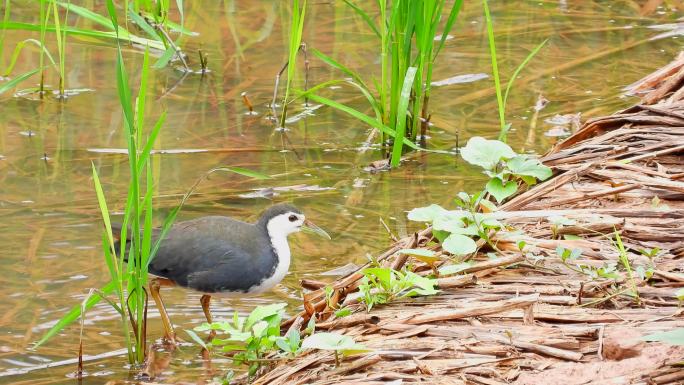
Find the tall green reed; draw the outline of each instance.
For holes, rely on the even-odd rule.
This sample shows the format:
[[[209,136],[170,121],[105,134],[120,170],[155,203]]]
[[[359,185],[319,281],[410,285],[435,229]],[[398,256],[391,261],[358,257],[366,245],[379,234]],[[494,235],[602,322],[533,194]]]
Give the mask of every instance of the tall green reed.
[[[4,8],[2,21],[3,25],[0,29],[0,68],[4,67],[5,63],[4,55],[3,54],[6,31],[4,26],[9,20],[10,16],[11,3],[10,0],[4,0]]]
[[[326,63],[348,75],[351,81],[332,81],[349,85],[360,90],[371,106],[375,117],[368,116],[364,112],[311,93],[332,83],[328,81],[306,93],[311,99],[338,109],[364,121],[380,131],[383,142],[391,138],[393,145],[390,165],[397,167],[405,147],[420,148],[414,143],[420,134],[424,135],[429,124],[430,115],[428,107],[431,90],[431,81],[434,64],[456,20],[462,5],[462,0],[456,0],[451,7],[446,20],[442,26],[442,16],[446,6],[446,0],[400,0],[389,2],[382,0],[376,1],[380,16],[378,22],[371,17],[369,12],[349,0],[344,1],[363,19],[379,40],[380,48],[380,81],[372,89],[360,74],[319,51],[313,50],[314,54]],[[436,30],[443,26],[439,37]]]
[[[284,128],[287,115],[287,106],[290,101],[289,98],[293,80],[295,76],[297,55],[301,49],[302,41],[303,29],[306,11],[306,6],[307,0],[303,0],[301,7],[299,0],[293,0],[292,13],[289,34],[287,69],[287,77],[282,106],[283,107],[280,120],[280,127]],[[277,79],[275,92],[277,93],[278,81]],[[275,102],[275,93],[273,102]]]
[[[44,94],[44,84],[45,80],[44,65],[45,40],[46,36],[47,26],[49,18],[48,6],[44,0],[40,0],[40,9],[39,13],[40,19],[39,21],[40,25],[40,44],[42,48],[40,52],[39,64],[40,72],[39,95],[42,97]]]
[[[63,26],[60,21],[59,14],[59,8],[57,0],[50,0],[52,7],[55,28],[55,32],[58,51],[59,63],[59,82],[58,91],[60,96],[64,97],[65,95],[66,52],[66,32],[69,13],[69,7],[66,7],[66,11]],[[67,0],[68,5],[70,0]]]
[[[482,1],[486,24],[488,44],[489,48],[497,101],[497,108],[500,127],[498,140],[505,142],[507,141],[507,135],[512,125],[506,122],[506,105],[509,93],[511,91],[513,83],[521,71],[546,43],[549,39],[546,39],[536,46],[516,68],[513,73],[506,86],[503,92],[500,77],[493,25],[491,14],[487,0]]]

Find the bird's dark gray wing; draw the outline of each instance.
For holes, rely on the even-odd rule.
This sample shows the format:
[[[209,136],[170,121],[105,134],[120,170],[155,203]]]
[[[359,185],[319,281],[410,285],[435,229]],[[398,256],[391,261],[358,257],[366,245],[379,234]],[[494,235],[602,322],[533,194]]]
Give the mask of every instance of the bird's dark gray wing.
[[[180,285],[204,292],[237,291],[245,291],[249,288],[260,283],[264,276],[270,275],[274,266],[269,240],[258,232],[254,226],[225,217],[205,217],[197,220],[178,223],[169,232],[149,266],[149,273],[170,279]]]

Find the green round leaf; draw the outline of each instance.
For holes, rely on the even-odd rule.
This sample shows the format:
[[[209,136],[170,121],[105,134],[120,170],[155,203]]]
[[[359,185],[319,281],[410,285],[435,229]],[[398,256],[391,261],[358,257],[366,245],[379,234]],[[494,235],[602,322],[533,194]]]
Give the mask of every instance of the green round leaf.
[[[526,176],[533,177],[542,181],[547,179],[553,174],[550,168],[542,164],[536,159],[523,155],[519,155],[508,161],[507,166],[511,173],[519,177]],[[527,182],[524,177],[523,180]]]
[[[443,249],[450,253],[458,256],[470,254],[476,251],[477,247],[476,243],[470,238],[464,235],[458,234],[450,234],[444,241],[442,245]]]
[[[486,170],[493,170],[497,164],[502,158],[509,159],[515,157],[516,154],[509,145],[497,140],[490,140],[480,137],[473,137],[468,142],[465,147],[461,149],[460,153],[462,158],[468,163],[482,167]]]
[[[408,212],[408,219],[414,221],[427,222],[431,222],[438,216],[443,214],[447,212],[447,210],[436,204],[433,204],[427,207],[415,208]]]
[[[462,211],[456,210],[458,211],[447,211],[433,219],[433,228],[436,230],[441,230],[446,231],[453,232],[453,229],[463,228],[465,225],[462,219],[467,217],[469,213]]]
[[[500,203],[505,199],[510,196],[514,194],[517,190],[517,182],[509,181],[504,184],[500,179],[494,178],[489,181],[486,186],[486,190]]]

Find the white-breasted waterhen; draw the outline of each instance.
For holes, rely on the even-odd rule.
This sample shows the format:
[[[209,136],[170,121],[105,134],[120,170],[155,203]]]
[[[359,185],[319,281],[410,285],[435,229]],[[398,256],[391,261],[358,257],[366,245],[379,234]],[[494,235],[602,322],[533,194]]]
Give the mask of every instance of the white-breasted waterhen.
[[[302,230],[330,238],[326,232],[308,220],[300,210],[286,202],[272,206],[263,212],[257,222],[253,224],[222,216],[207,216],[174,224],[162,241],[157,253],[149,264],[149,273],[154,276],[150,281],[150,293],[160,312],[167,340],[175,341],[175,333],[159,293],[161,286],[183,286],[203,293],[200,301],[207,321],[213,322],[209,307],[211,295],[228,296],[237,296],[262,293],[271,289],[281,281],[289,270],[291,255],[287,238],[289,234]]]

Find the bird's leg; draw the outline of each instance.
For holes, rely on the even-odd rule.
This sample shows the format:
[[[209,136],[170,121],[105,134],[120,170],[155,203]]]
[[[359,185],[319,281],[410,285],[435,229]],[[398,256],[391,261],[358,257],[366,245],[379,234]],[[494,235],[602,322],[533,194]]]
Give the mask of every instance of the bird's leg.
[[[201,296],[200,300],[204,314],[206,318],[208,323],[210,324],[214,321],[212,321],[212,316],[210,310],[210,306],[211,296],[207,294],[205,294]]]
[[[154,300],[158,309],[160,313],[163,325],[165,332],[164,339],[168,341],[173,344],[177,343],[174,329],[167,312],[159,292],[162,285],[171,285],[171,281],[161,278],[152,278],[149,285],[150,289],[150,294]]]
[[[210,306],[211,296],[207,294],[205,294],[201,296],[200,300],[203,311],[208,323],[212,325],[213,319],[210,310]],[[209,341],[211,341],[216,335],[216,331],[211,329],[209,337]]]

